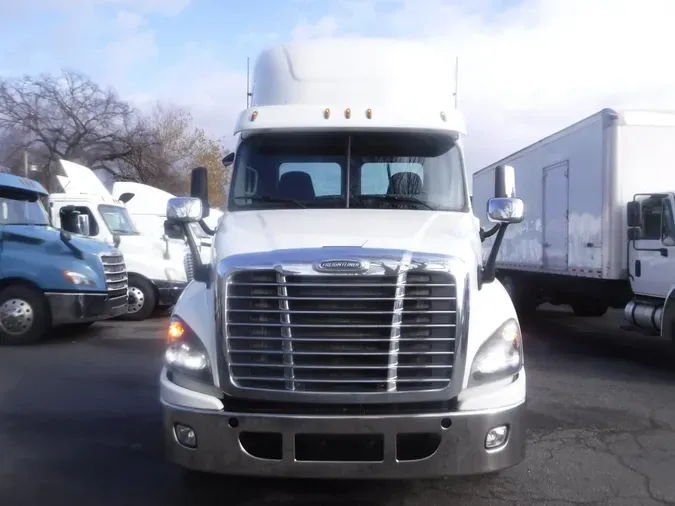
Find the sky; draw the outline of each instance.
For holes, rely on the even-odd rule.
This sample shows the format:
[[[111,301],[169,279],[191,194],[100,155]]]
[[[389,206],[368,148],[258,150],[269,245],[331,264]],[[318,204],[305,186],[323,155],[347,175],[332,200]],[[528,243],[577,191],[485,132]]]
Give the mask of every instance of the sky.
[[[471,173],[604,107],[675,109],[675,0],[182,0],[0,0],[0,74],[5,76],[57,71],[66,67],[86,73],[101,85],[114,87],[124,97],[143,110],[159,99],[189,107],[197,124],[231,144],[235,115],[246,106],[246,57],[253,59],[263,48],[289,40],[333,36],[393,37],[427,39],[447,53],[449,66],[459,57],[459,83],[458,104],[467,121],[466,162]]]

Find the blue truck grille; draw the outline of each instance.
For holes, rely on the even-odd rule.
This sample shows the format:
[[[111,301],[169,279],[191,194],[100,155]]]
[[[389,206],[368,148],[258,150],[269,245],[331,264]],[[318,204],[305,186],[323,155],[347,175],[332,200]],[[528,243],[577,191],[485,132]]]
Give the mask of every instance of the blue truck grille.
[[[343,393],[425,391],[444,389],[450,384],[454,362],[456,327],[456,285],[454,277],[444,272],[414,270],[403,276],[343,275],[301,275],[283,276],[272,270],[235,272],[228,280],[226,291],[227,309],[225,327],[225,347],[230,375],[237,387],[253,389]]]
[[[105,275],[108,292],[110,298],[113,299],[120,297],[128,297],[128,281],[126,267],[123,256],[119,255],[102,255],[101,258]]]

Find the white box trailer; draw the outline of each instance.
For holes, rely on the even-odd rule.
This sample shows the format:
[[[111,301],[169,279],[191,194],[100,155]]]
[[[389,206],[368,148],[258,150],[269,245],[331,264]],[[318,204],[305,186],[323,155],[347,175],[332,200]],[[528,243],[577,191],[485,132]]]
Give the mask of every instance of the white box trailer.
[[[675,312],[671,302],[672,289],[675,284],[675,240],[672,244],[675,181],[675,112],[639,111],[622,111],[604,109],[473,174],[473,204],[483,227],[487,228],[486,201],[494,195],[494,172],[497,165],[514,166],[518,193],[526,205],[524,222],[508,228],[497,258],[498,276],[506,286],[521,314],[533,310],[541,303],[570,304],[577,315],[602,316],[609,307],[624,307],[630,325],[669,334]],[[493,238],[484,240],[484,257],[490,250]]]

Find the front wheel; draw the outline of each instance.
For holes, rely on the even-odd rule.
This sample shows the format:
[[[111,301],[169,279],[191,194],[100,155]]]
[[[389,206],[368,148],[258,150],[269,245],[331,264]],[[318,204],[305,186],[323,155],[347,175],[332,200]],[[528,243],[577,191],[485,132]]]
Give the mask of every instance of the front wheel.
[[[22,285],[12,285],[0,290],[0,344],[13,345],[25,345],[37,343],[46,337],[51,327],[51,319],[47,304],[43,294],[33,288]]]
[[[155,309],[157,304],[157,298],[153,286],[146,279],[134,276],[130,278],[128,288],[129,296],[129,300],[127,308],[127,313],[120,318],[131,321],[141,321],[151,316]]]

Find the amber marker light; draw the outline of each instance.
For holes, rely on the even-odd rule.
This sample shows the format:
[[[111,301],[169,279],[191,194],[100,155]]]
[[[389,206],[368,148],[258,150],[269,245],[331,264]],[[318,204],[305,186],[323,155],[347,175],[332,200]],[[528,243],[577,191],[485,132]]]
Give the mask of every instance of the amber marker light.
[[[180,321],[175,320],[170,323],[168,328],[167,337],[167,342],[172,343],[180,339],[183,335],[185,331],[184,327]]]

